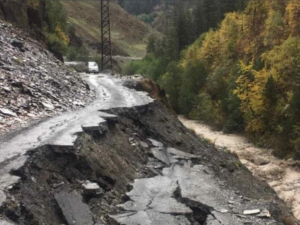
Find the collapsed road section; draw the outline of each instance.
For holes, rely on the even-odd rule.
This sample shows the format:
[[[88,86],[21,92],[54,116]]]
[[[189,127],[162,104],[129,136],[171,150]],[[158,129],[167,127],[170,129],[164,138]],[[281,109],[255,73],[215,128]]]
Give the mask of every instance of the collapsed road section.
[[[231,225],[240,224],[289,224],[283,222],[295,220],[288,209],[267,184],[254,178],[235,156],[216,150],[212,145],[185,128],[171,112],[159,102],[153,100],[144,93],[123,87],[123,80],[103,75],[86,77],[91,86],[97,89],[97,100],[82,110],[52,118],[10,135],[1,141],[0,184],[1,195],[0,224],[76,224],[80,225],[101,224],[113,225],[120,224],[142,225],[189,224]]]
[[[150,178],[136,179],[133,185],[133,190],[126,194],[131,200],[119,205],[126,213],[110,216],[121,224],[131,225],[137,224],[152,225],[150,224],[179,225],[201,224],[212,225],[218,225],[229,224],[233,225],[248,224],[280,224],[271,218],[268,201],[249,199],[234,190],[223,188],[223,183],[216,177],[211,169],[201,163],[201,157],[180,151],[173,148],[165,148],[162,143],[150,140],[153,146],[151,151],[155,159],[150,161],[147,166],[153,169],[157,175]]]
[[[15,171],[23,165],[27,159],[26,153],[30,150],[44,146],[73,146],[77,136],[77,134],[86,130],[97,129],[105,122],[105,118],[114,117],[114,115],[110,115],[99,111],[100,110],[105,110],[116,107],[130,107],[147,104],[153,101],[150,97],[146,96],[146,93],[139,92],[126,88],[122,86],[122,81],[118,79],[114,79],[107,75],[102,74],[98,76],[86,76],[84,77],[92,87],[96,90],[97,96],[95,101],[83,109],[74,112],[66,113],[48,120],[44,121],[22,130],[11,134],[1,139],[0,150],[0,205],[6,200],[5,190],[12,187],[19,179],[19,177],[11,174],[11,171]]]

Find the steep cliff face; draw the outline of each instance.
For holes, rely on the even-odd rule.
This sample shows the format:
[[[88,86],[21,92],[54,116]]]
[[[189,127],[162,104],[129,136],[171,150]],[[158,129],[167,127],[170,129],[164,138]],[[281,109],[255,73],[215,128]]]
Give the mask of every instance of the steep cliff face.
[[[45,41],[45,37],[42,32],[43,24],[43,16],[45,12],[45,1],[35,0],[26,0],[22,1],[18,0],[0,0],[0,20],[6,21],[11,23],[15,26],[24,30],[30,31],[36,39]]]
[[[0,19],[8,21],[18,26],[26,29],[30,27],[29,26],[27,11],[26,1],[12,0],[1,0],[0,3]]]
[[[42,44],[32,39],[27,33],[15,28],[11,24],[0,22],[0,134],[14,128],[26,124],[31,120],[59,113],[78,106],[90,101],[92,92],[88,90],[88,86],[78,75],[63,67],[62,63],[55,58],[50,52],[46,50]]]
[[[2,9],[1,2],[0,3],[0,20],[5,20],[4,14]]]

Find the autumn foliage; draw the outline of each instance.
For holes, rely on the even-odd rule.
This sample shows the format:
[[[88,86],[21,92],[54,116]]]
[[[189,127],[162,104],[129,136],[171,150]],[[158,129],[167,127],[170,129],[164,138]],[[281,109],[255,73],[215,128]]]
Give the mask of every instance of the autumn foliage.
[[[275,148],[278,155],[300,157],[300,11],[300,0],[250,0],[247,6],[243,11],[227,13],[217,29],[212,29],[202,35],[191,45],[181,52],[179,60],[171,62],[164,73],[156,80],[165,88],[174,109],[178,112],[213,124],[228,132],[245,132],[251,137],[269,147]]]
[[[205,94],[209,96],[210,101],[209,105],[213,105],[217,125],[221,126],[226,130],[233,131],[240,128],[253,137],[264,140],[279,151],[282,156],[287,155],[299,156],[300,138],[300,52],[300,1],[296,0],[285,1],[281,0],[251,0],[244,11],[228,13],[217,30],[207,32],[201,45],[195,44],[190,46],[185,53],[180,63],[183,68],[187,67],[188,62],[195,60],[205,65],[208,76],[202,88],[198,90],[198,96]],[[196,106],[189,115],[202,115],[194,112],[201,110]],[[276,142],[269,141],[276,139]],[[201,116],[196,119],[202,119]]]

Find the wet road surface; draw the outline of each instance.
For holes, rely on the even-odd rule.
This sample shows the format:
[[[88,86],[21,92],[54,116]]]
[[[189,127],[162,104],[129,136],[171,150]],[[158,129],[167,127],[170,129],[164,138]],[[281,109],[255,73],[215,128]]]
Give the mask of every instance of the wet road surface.
[[[96,100],[89,105],[79,110],[73,112],[65,113],[59,116],[54,117],[12,135],[4,138],[0,143],[0,207],[6,199],[5,190],[9,188],[19,180],[19,176],[13,176],[10,172],[19,168],[23,165],[27,158],[26,153],[30,150],[45,145],[72,146],[77,137],[77,133],[81,132],[86,129],[98,128],[101,123],[105,122],[105,118],[115,116],[99,111],[120,107],[132,107],[147,104],[154,101],[143,92],[139,92],[122,86],[123,81],[108,75],[101,74],[99,75],[82,75],[84,78],[96,92]]]

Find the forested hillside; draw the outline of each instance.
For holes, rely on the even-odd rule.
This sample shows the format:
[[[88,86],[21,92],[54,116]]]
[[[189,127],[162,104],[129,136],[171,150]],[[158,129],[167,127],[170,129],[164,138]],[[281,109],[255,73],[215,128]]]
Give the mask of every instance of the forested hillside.
[[[142,62],[129,66],[127,73],[129,69],[146,74],[159,82],[167,91],[171,105],[178,113],[182,113],[196,119],[203,120],[219,127],[228,132],[243,131],[260,143],[273,147],[277,150],[276,154],[282,156],[294,156],[299,157],[300,137],[300,37],[300,1],[296,0],[250,0],[245,10],[227,13],[225,18],[216,30],[210,30],[201,36],[191,45],[178,53],[174,54],[181,57],[175,57],[169,53],[161,54],[163,48],[159,47],[160,42],[154,40],[149,43],[149,54]],[[159,58],[162,54],[163,63],[159,64]],[[168,64],[167,69],[165,68],[166,60]]]

